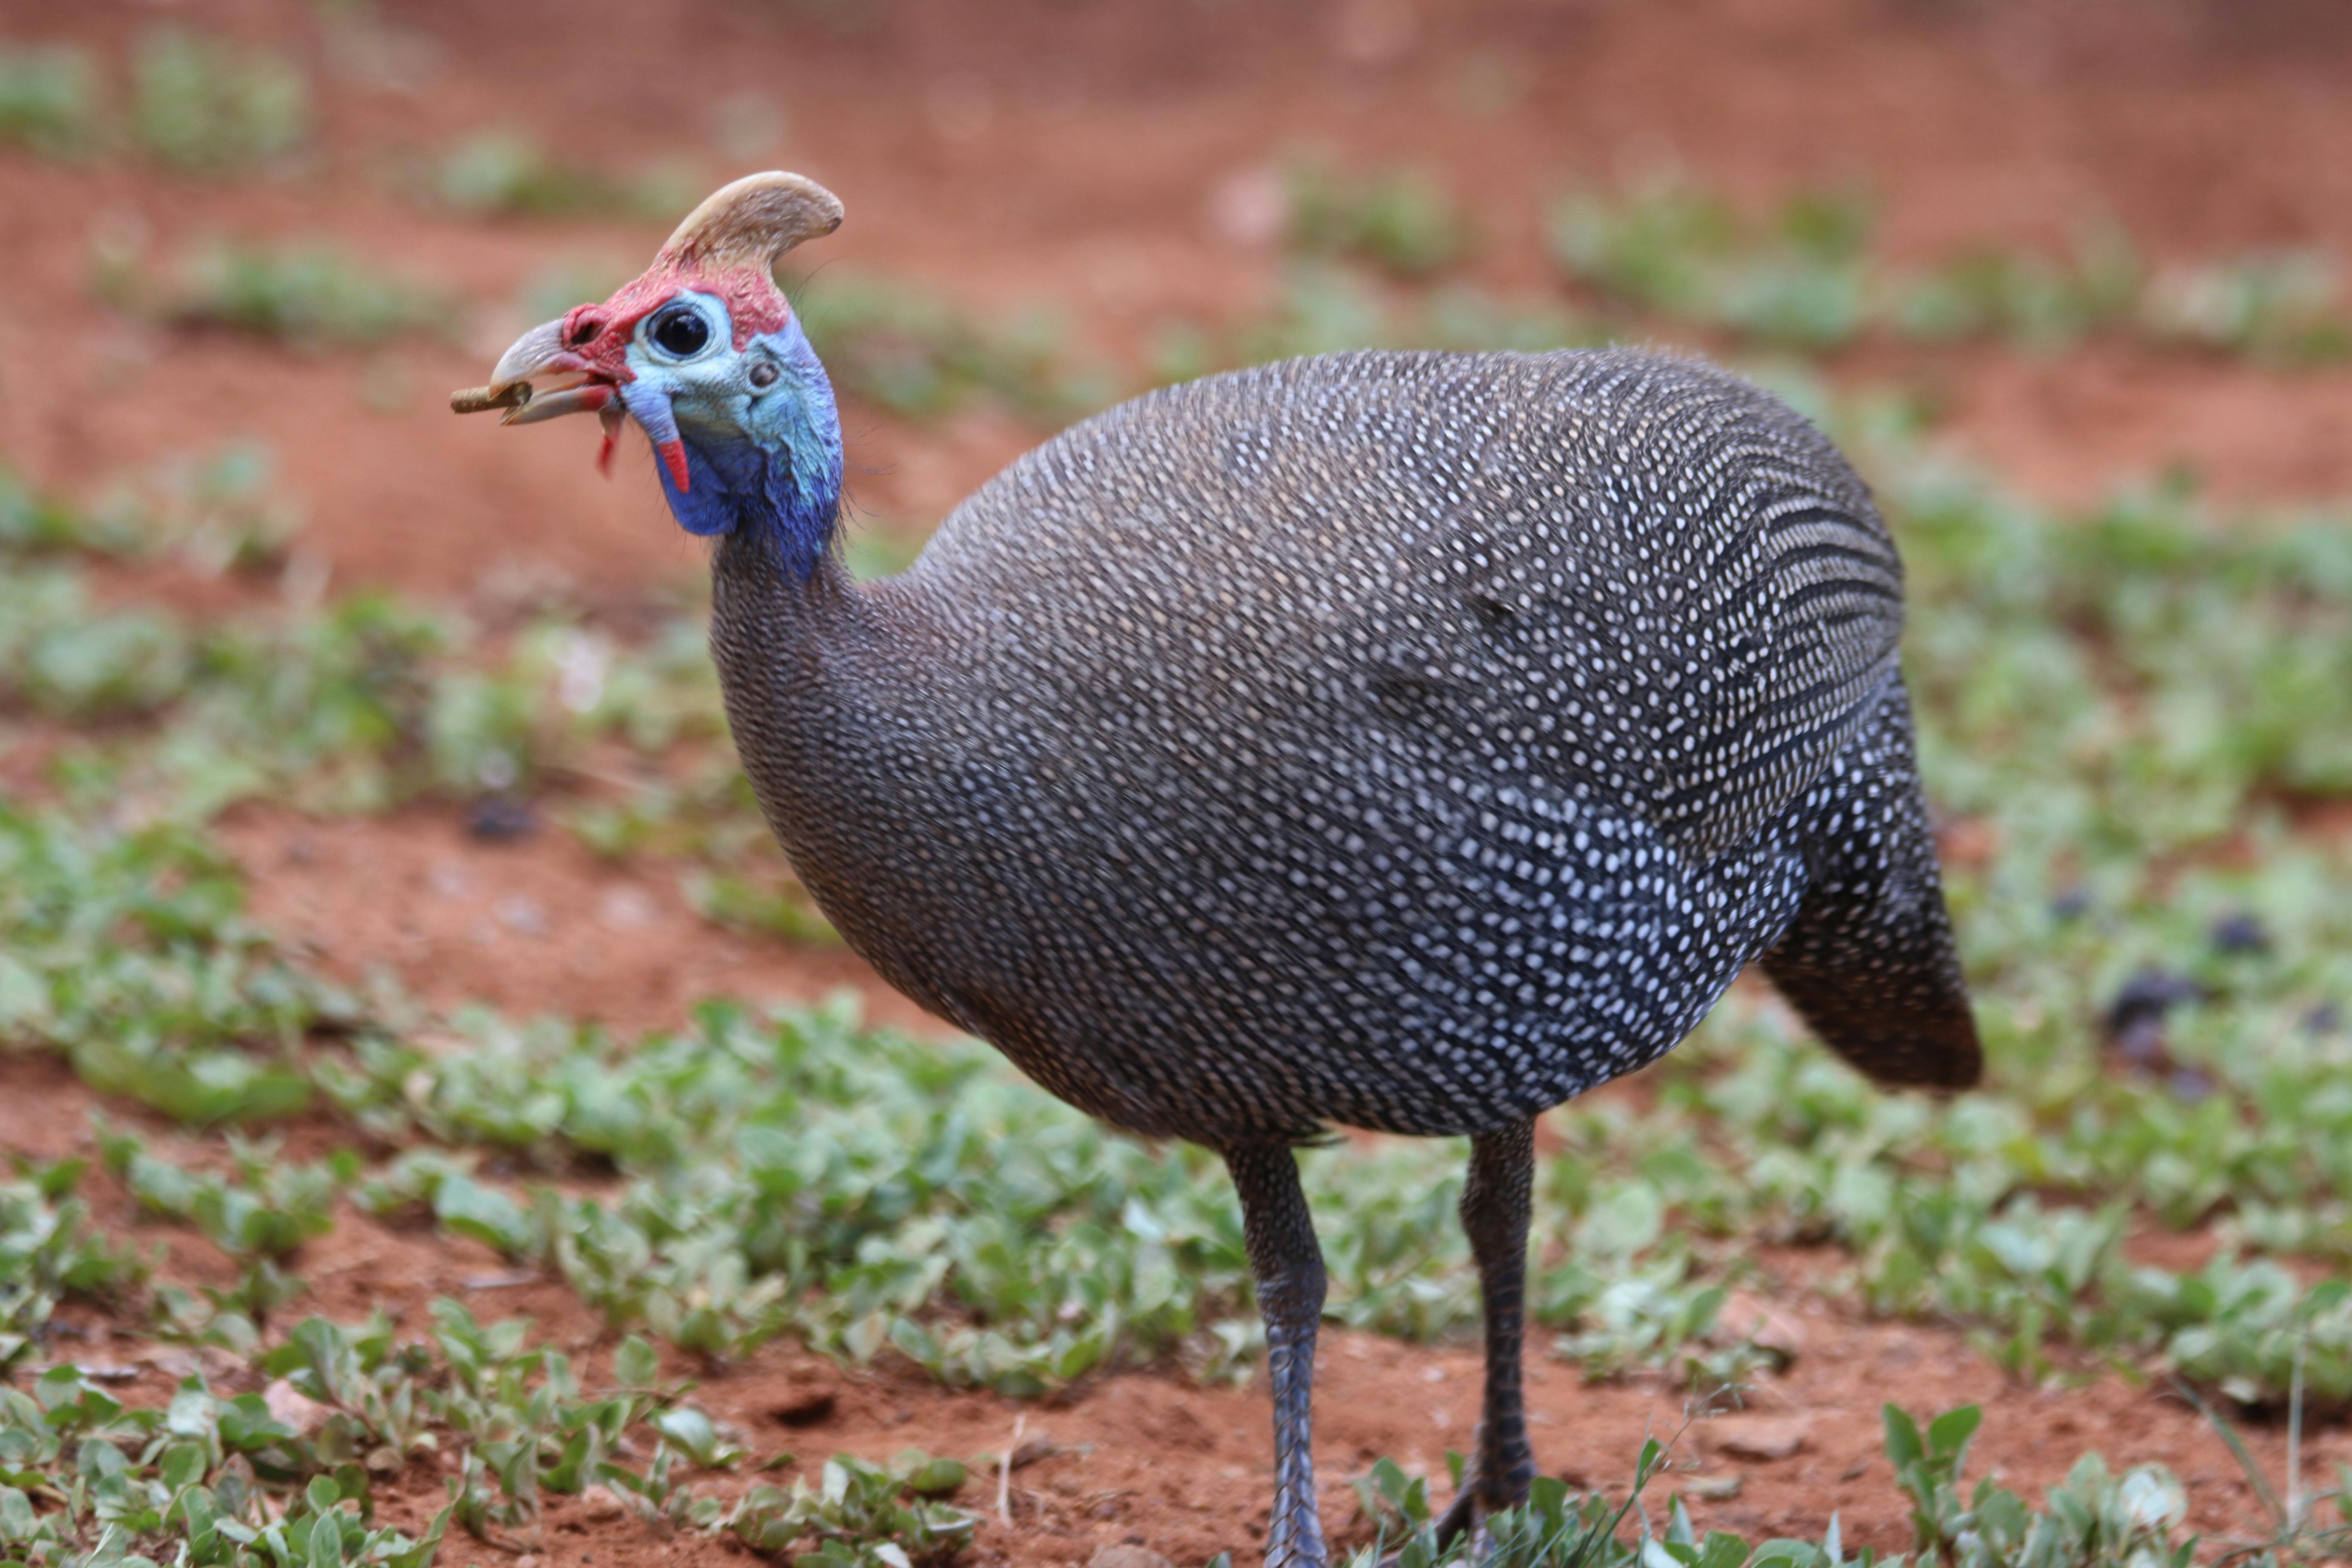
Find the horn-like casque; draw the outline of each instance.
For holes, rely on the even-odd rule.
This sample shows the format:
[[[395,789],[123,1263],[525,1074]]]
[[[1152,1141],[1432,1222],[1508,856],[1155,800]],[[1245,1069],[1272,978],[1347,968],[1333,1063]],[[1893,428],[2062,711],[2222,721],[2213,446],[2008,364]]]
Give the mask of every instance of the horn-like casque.
[[[803,175],[771,170],[735,180],[706,198],[681,223],[662,248],[661,259],[682,267],[768,266],[802,242],[831,234],[844,220],[844,205],[830,192]]]

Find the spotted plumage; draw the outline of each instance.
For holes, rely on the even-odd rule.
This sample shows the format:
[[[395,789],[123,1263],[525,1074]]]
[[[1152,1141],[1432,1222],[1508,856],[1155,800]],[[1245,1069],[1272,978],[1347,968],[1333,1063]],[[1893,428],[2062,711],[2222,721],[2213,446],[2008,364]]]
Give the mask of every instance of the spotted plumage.
[[[1309,1137],[1328,1121],[1410,1133],[1476,1133],[1516,1121],[1655,1058],[1693,1027],[1743,966],[1780,942],[1826,874],[1843,892],[1771,972],[1831,977],[1802,994],[1832,1042],[1862,1063],[1928,1082],[1968,1079],[1975,1063],[1911,765],[1896,654],[1900,568],[1865,491],[1821,437],[1774,400],[1718,371],[1644,354],[1367,354],[1293,362],[1169,389],[1087,421],[1020,460],[952,514],[912,572],[875,590],[791,584],[759,535],[732,535],[719,552],[713,641],[746,766],[800,873],[850,942],[911,995],[998,1045],[1055,1093],[1124,1127],[1213,1142]]]
[[[801,176],[770,173],[729,185],[689,216],[644,278],[517,341],[487,387],[452,399],[520,424],[573,411],[635,419],[656,445],[663,495],[688,531],[716,536],[712,642],[736,742],[770,821],[805,883],[849,942],[908,994],[995,1044],[1052,1091],[1119,1125],[1218,1148],[1241,1194],[1276,1418],[1269,1563],[1323,1564],[1309,1443],[1312,1373],[1325,1277],[1290,1148],[1332,1124],[1473,1138],[1461,1213],[1479,1271],[1487,1332],[1484,1414],[1469,1473],[1440,1525],[1447,1537],[1525,1498],[1533,1474],[1518,1378],[1535,1113],[1669,1050],[1754,961],[1830,1045],[1883,1080],[1958,1088],[1976,1079],[1979,1057],[1941,895],[1897,664],[1902,571],[1867,492],[1825,439],[1772,396],[1697,363],[1628,352],[1477,355],[1364,353],[1295,361],[1156,392],[1080,424],[1015,463],[956,510],[908,574],[857,585],[837,557],[841,442],[830,383],[765,269],[779,253],[840,223],[840,203]],[[551,373],[585,382],[535,399],[530,378]]]

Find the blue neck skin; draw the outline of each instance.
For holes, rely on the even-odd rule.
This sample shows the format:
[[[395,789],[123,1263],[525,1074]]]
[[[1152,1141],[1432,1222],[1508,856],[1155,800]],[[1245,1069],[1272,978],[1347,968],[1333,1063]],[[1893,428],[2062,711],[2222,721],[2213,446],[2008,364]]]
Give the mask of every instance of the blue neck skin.
[[[621,401],[657,446],[671,428],[684,446],[691,485],[678,491],[665,463],[654,467],[677,523],[698,536],[752,534],[773,547],[784,570],[803,583],[812,578],[831,549],[836,527],[844,472],[843,445],[835,400],[829,378],[795,318],[776,331],[753,340],[736,357],[730,386],[667,388],[644,375],[620,387]],[[765,360],[782,372],[772,386],[753,392],[748,368]]]

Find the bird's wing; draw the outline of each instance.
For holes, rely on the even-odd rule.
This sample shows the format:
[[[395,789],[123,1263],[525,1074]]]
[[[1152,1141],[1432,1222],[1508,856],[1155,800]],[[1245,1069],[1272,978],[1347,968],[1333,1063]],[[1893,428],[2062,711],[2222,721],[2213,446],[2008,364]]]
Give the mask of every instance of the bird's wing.
[[[1410,569],[1454,614],[1415,653],[1423,674],[1455,671],[1487,731],[1545,701],[1557,705],[1541,765],[1639,809],[1668,840],[1699,859],[1714,858],[1782,813],[1845,747],[1895,676],[1902,616],[1900,561],[1864,486],[1824,438],[1776,399],[1710,368],[1643,355],[1564,356],[1473,456],[1475,478]]]
[[[1339,688],[1351,683],[1379,718],[1421,730],[1433,757],[1516,751],[1509,771],[1638,809],[1689,855],[1712,858],[1783,810],[1845,743],[1895,668],[1901,568],[1864,489],[1825,439],[1777,399],[1727,374],[1678,359],[1614,351],[1538,355],[1370,353],[1293,361],[1161,390],[1077,425],[1009,468],[950,517],[909,577],[959,604],[988,605],[990,634],[1024,656],[972,662],[974,683],[1001,668],[1011,700],[1035,705],[1044,678],[1163,704],[1177,690],[1205,710],[1243,686],[1262,700],[1251,725],[1220,731],[1221,746],[1255,744],[1286,704],[1301,731],[1332,730]],[[1036,668],[1026,648],[1107,649],[1079,669]]]

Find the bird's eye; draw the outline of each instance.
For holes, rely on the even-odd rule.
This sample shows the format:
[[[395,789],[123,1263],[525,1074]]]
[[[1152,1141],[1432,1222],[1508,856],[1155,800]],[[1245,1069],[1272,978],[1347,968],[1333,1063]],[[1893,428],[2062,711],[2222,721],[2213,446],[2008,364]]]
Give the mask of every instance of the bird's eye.
[[[659,318],[655,321],[650,335],[653,342],[666,353],[679,358],[689,357],[701,350],[709,340],[709,327],[701,315],[690,310],[680,310]]]

